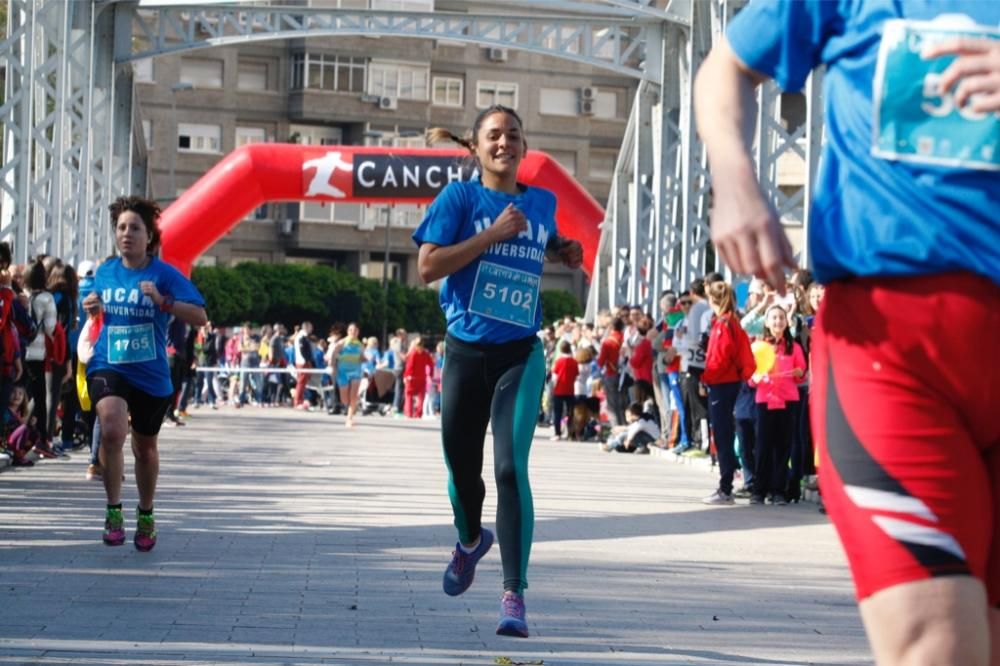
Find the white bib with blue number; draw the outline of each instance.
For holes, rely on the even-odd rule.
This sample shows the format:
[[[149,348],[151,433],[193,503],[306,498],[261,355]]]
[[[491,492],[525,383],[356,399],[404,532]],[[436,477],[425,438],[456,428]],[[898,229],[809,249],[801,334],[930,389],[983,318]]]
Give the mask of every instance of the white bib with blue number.
[[[108,344],[108,362],[113,365],[151,361],[156,359],[154,330],[153,323],[127,326],[107,326]]]
[[[490,262],[482,261],[479,266],[473,288],[469,311],[481,316],[502,321],[526,328],[534,328],[540,278],[536,275]]]
[[[876,69],[873,93],[874,123],[873,155],[888,159],[983,170],[1000,170],[1000,113],[975,112],[971,109],[969,101],[961,108],[956,105],[953,94],[957,84],[942,94],[939,84],[941,75],[954,60],[954,55],[924,60],[920,55],[926,46],[954,37],[967,37],[979,39],[1000,39],[1000,30],[975,25],[920,21],[890,20],[885,23]]]

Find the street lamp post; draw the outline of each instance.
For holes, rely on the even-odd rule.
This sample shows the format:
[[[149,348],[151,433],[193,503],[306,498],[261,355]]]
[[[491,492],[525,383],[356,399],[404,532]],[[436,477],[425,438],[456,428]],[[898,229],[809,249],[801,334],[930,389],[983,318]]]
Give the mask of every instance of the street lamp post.
[[[390,241],[390,231],[391,209],[388,205],[384,208],[385,214],[385,239],[382,282],[385,306],[383,312],[383,317],[382,336],[383,344],[388,345],[387,330],[388,308],[388,295],[389,289],[388,284]]]
[[[171,190],[168,199],[171,201],[175,200],[177,195],[175,172],[176,168],[176,156],[179,148],[178,141],[179,133],[178,129],[176,101],[176,94],[181,91],[190,90],[194,88],[193,84],[189,82],[180,82],[170,87],[171,95],[172,117],[175,124],[175,135],[174,144],[170,151],[170,186]]]

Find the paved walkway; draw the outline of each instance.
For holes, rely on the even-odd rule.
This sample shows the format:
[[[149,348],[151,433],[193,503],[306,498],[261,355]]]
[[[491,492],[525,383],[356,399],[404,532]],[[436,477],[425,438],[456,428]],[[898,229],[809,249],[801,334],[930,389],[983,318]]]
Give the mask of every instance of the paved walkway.
[[[285,410],[197,411],[186,428],[165,427],[161,444],[162,470],[157,511],[160,542],[151,554],[102,546],[103,492],[99,483],[84,481],[86,454],[0,473],[0,579],[4,618],[0,625],[0,664],[460,664],[631,665],[676,664],[855,665],[871,661],[835,532],[814,505],[707,507],[697,501],[715,487],[709,469],[650,457],[601,453],[594,444],[552,443],[543,429],[535,440],[531,468],[537,519],[527,598],[530,640],[495,636],[501,584],[498,548],[482,561],[475,585],[460,598],[444,596],[439,582],[454,542],[436,423],[369,417],[349,432],[338,417]],[[131,538],[136,497],[130,469],[124,504]],[[492,524],[496,489],[488,482],[486,522]]]

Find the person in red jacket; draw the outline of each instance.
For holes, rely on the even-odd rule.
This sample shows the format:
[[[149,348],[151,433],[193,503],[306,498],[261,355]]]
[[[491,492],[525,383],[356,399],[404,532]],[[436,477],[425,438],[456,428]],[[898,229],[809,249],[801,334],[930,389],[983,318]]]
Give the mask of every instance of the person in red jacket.
[[[409,418],[422,418],[424,398],[427,388],[427,378],[434,365],[433,358],[423,345],[422,340],[418,335],[411,343],[406,359],[403,373],[404,391],[404,415]]]
[[[653,381],[653,365],[654,359],[652,342],[648,334],[653,325],[651,318],[644,316],[637,323],[637,340],[628,359],[634,383],[632,387],[632,402],[637,402],[643,405],[649,399],[654,398]],[[657,408],[653,413],[659,413]]]
[[[602,385],[604,389],[607,406],[613,425],[626,425],[625,418],[625,404],[620,387],[621,381],[619,360],[623,341],[625,324],[621,318],[615,318],[612,323],[612,329],[601,343],[597,364],[602,370]]]
[[[735,298],[732,288],[724,282],[715,282],[707,288],[708,301],[715,315],[710,331],[704,371],[700,380],[708,387],[709,419],[713,432],[719,464],[720,480],[718,488],[702,502],[712,505],[733,505],[733,480],[737,465],[735,450],[735,425],[734,408],[742,383],[751,376],[754,370],[753,358],[748,337],[741,327],[736,311]]]
[[[564,409],[566,414],[572,417],[575,400],[575,381],[579,373],[579,367],[568,341],[562,339],[558,348],[559,356],[555,361],[552,368],[553,382],[553,417],[555,434],[551,439],[557,441],[562,437],[561,425]]]

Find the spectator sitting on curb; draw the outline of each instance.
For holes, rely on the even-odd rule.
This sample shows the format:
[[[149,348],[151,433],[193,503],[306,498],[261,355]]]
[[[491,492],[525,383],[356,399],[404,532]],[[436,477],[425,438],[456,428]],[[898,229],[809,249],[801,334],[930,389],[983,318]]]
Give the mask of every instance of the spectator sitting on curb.
[[[659,438],[660,432],[655,415],[644,411],[640,403],[635,402],[630,404],[626,411],[626,420],[629,425],[616,427],[607,443],[601,443],[601,449],[609,452],[614,451],[626,453],[649,454],[648,446]]]

